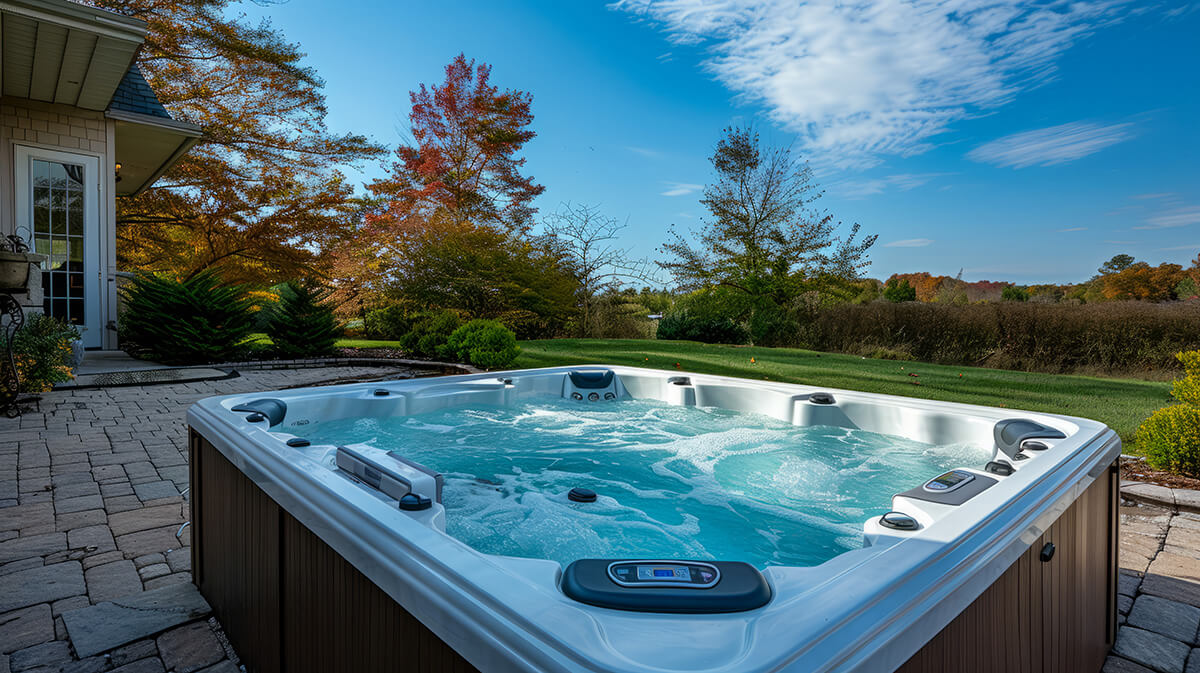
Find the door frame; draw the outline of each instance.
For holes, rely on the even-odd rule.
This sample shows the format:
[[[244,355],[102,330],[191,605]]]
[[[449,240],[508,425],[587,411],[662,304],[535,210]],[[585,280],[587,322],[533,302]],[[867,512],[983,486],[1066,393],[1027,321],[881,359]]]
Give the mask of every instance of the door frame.
[[[103,180],[100,172],[101,158],[93,154],[14,143],[15,229],[24,228],[29,231],[30,247],[34,248],[31,177],[33,159],[84,165],[84,321],[80,328],[84,348],[99,348],[103,346],[104,328],[102,317],[104,311],[103,244],[101,233],[103,229],[100,204],[104,194]],[[43,292],[48,292],[50,288],[43,288]]]

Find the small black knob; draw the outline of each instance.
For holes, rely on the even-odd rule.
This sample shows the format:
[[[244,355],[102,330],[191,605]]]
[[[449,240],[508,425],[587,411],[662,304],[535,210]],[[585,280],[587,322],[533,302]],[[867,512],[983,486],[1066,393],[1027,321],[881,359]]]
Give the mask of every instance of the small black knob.
[[[385,389],[375,389],[372,394],[377,397],[382,397],[389,396],[390,392]]]
[[[1048,449],[1049,447],[1045,442],[1037,440],[1028,440],[1021,443],[1021,450],[1038,451],[1043,451]]]
[[[1048,542],[1043,547],[1040,553],[1040,559],[1043,563],[1048,562],[1054,557],[1056,549],[1054,544]]]
[[[595,492],[590,489],[576,487],[570,490],[568,494],[568,499],[574,502],[588,503],[596,501],[598,496]]]
[[[835,399],[833,395],[827,392],[815,392],[810,394],[808,399],[811,403],[823,405],[835,404]]]
[[[258,413],[254,413],[247,416],[246,419],[248,422],[255,423],[262,422],[267,420],[265,416]]]
[[[419,511],[428,509],[433,505],[429,498],[410,492],[401,497],[398,502],[399,509],[407,511]]]
[[[990,461],[985,467],[985,470],[993,474],[1003,476],[1013,475],[1014,469],[1012,465],[1006,461],[1002,460]]]
[[[304,438],[298,437],[294,437],[286,441],[287,446],[295,448],[306,447],[312,443],[310,441]]]
[[[885,527],[900,530],[916,530],[919,526],[918,522],[912,517],[904,513],[893,511],[889,511],[881,516],[879,523]]]

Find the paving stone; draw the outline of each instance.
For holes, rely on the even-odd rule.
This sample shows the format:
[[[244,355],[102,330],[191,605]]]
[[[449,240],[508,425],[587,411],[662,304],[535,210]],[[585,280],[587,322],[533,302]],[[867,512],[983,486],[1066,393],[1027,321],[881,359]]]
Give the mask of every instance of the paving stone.
[[[54,505],[56,514],[65,514],[87,510],[99,509],[104,507],[104,499],[98,494],[58,500],[55,500]]]
[[[1184,667],[1191,648],[1180,642],[1161,635],[1126,625],[1119,629],[1113,652],[1118,655],[1162,673],[1184,673]]]
[[[161,527],[170,524],[182,524],[185,520],[181,515],[180,507],[176,505],[167,505],[163,506],[143,508],[133,511],[114,514],[109,517],[109,524],[114,536],[121,536],[129,533]]]
[[[62,599],[51,604],[52,615],[57,617],[65,612],[89,606],[91,604],[87,596],[76,596],[66,599]]]
[[[72,658],[69,646],[65,641],[51,641],[13,652],[9,656],[9,665],[13,673],[24,671],[40,666],[49,666],[70,662]]]
[[[59,533],[48,533],[40,535],[24,536],[0,543],[0,564],[36,556],[40,557],[55,551],[64,549],[67,545],[66,535]]]
[[[133,662],[112,670],[112,673],[164,673],[165,669],[161,661],[158,657],[151,657]]]
[[[206,668],[198,673],[240,673],[240,669],[231,661],[227,659],[210,667]]]
[[[129,558],[133,558],[151,553],[164,553],[168,550],[181,547],[183,542],[175,536],[178,526],[172,525],[164,527],[132,533],[115,538],[119,549]]]
[[[191,551],[188,547],[179,549],[173,549],[166,554],[166,559],[168,564],[173,572],[190,571],[192,562]]]
[[[1185,643],[1193,643],[1200,625],[1200,608],[1156,596],[1144,594],[1138,597],[1128,617],[1128,623],[1133,626],[1160,634]]]
[[[144,581],[171,574],[171,568],[165,563],[146,566],[138,569],[138,573]]]
[[[136,495],[131,484],[125,481],[113,482],[104,484],[100,484],[101,495],[105,498],[112,498],[121,496]]]
[[[1138,588],[1142,581],[1142,575],[1120,571],[1118,577],[1118,593],[1127,596],[1132,597],[1137,594]]]
[[[142,592],[142,582],[132,561],[122,560],[113,563],[97,566],[85,571],[85,576],[89,598],[94,603],[120,598],[135,593]]]
[[[119,480],[126,481],[128,478],[122,465],[116,464],[112,465],[104,465],[93,468],[92,472],[94,479],[98,482],[103,483],[115,480]]]
[[[207,622],[196,622],[166,632],[157,638],[157,646],[164,665],[169,669],[181,673],[191,673],[216,663],[225,657],[224,651]]]
[[[68,534],[68,545],[74,549],[86,549],[88,554],[112,551],[116,549],[115,541],[109,528],[105,525],[95,525],[72,530]]]
[[[38,502],[0,509],[0,530],[17,530],[41,524],[54,524],[54,511],[52,502]]]
[[[1156,673],[1153,670],[1119,657],[1113,656],[1108,656],[1101,673]]]
[[[152,565],[161,564],[166,562],[166,558],[165,554],[157,553],[151,553],[133,559],[135,565],[139,570],[147,566]]]
[[[175,584],[188,583],[192,581],[190,572],[180,572],[149,579],[144,582],[144,586],[146,590],[156,589]]]
[[[173,627],[204,617],[210,612],[209,606],[191,583],[182,583],[69,612],[63,615],[71,641],[78,655],[85,657],[114,649],[123,645],[155,635]]]
[[[62,666],[60,673],[101,673],[111,670],[111,661],[105,656],[92,656],[84,659],[71,662]]]
[[[118,648],[111,653],[112,662],[115,666],[119,666],[149,657],[157,657],[158,651],[154,640],[150,639],[146,639]]]
[[[53,491],[55,500],[63,500],[71,498],[88,496],[100,494],[99,486],[96,482],[92,481],[90,473],[84,473],[88,480],[77,483],[60,485],[55,485]]]
[[[46,604],[40,604],[0,615],[0,653],[6,654],[12,651],[21,649],[52,640],[54,636],[53,619],[50,606]]]
[[[1132,607],[1133,603],[1133,599],[1130,597],[1122,594],[1118,594],[1117,599],[1117,605],[1118,613],[1122,615],[1127,615]]]
[[[107,521],[107,512],[102,509],[95,509],[56,515],[56,522],[55,529],[58,531],[68,531],[79,528],[96,525],[104,525]]]
[[[1181,510],[1193,512],[1200,512],[1200,491],[1191,489],[1174,489],[1174,494],[1177,507]]]
[[[73,561],[69,561],[13,573],[0,577],[0,613],[40,603],[45,603],[85,593],[83,573],[80,563]]]
[[[1183,580],[1195,583],[1200,583],[1200,560],[1161,551],[1154,559],[1150,567],[1149,573]]]
[[[1185,673],[1200,673],[1200,648],[1194,648],[1189,656]]]
[[[146,501],[168,498],[179,497],[179,492],[174,483],[168,480],[161,480],[150,482],[135,484],[133,488],[136,494],[141,500]]]
[[[142,502],[135,495],[131,495],[108,498],[104,500],[106,510],[110,515],[120,513],[134,511],[142,508]]]
[[[145,461],[140,462],[128,463],[124,465],[124,469],[131,481],[136,484],[140,481],[153,480],[159,479],[158,473],[152,463]]]
[[[125,555],[119,549],[114,551],[106,552],[84,557],[81,562],[84,570],[101,565],[125,559]]]

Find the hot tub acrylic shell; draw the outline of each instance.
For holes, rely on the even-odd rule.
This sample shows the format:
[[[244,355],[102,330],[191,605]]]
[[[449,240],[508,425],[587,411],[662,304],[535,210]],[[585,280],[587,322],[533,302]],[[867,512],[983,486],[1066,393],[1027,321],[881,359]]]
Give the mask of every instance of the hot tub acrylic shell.
[[[218,453],[290,518],[319,539],[473,666],[484,671],[895,671],[917,657],[933,657],[954,671],[954,649],[980,657],[980,643],[943,643],[957,617],[997,592],[995,585],[1063,602],[1050,588],[1074,576],[1066,562],[1088,563],[1086,585],[1065,592],[1069,615],[1091,614],[1088,624],[1057,626],[1061,606],[1024,606],[1036,614],[1037,652],[1032,652],[1030,624],[1012,625],[1013,637],[982,624],[982,632],[1007,650],[982,653],[982,660],[1003,663],[1002,670],[1070,670],[1037,663],[1053,641],[1078,638],[1058,649],[1075,651],[1074,662],[1103,655],[1115,626],[1114,464],[1121,442],[1104,424],[1080,418],[706,375],[596,365],[528,370],[217,397],[201,400],[189,412],[194,457],[206,447]],[[552,561],[486,555],[431,526],[432,515],[415,516],[285,445],[308,425],[336,418],[420,413],[448,407],[508,403],[531,395],[564,395],[568,373],[581,370],[613,370],[620,395],[766,414],[798,424],[855,427],[936,444],[991,441],[992,427],[1000,420],[1021,416],[1060,430],[1067,436],[1016,465],[1016,471],[959,507],[895,498],[892,506],[919,520],[919,531],[884,529],[875,517],[864,523],[865,546],[813,567],[769,567],[764,571],[774,595],[768,606],[744,613],[680,615],[618,611],[576,603],[560,592],[561,565]],[[287,415],[279,424],[252,423],[231,408],[266,397],[285,402]],[[1047,538],[1067,532],[1070,519],[1072,540],[1057,538],[1060,564],[1029,565]],[[196,559],[205,541],[204,518],[194,514]],[[809,398],[815,391],[832,393],[833,405]],[[1015,669],[1003,664],[1011,656],[1033,664]],[[205,485],[193,483],[193,497],[203,503]],[[1077,500],[1090,512],[1078,516]],[[1003,631],[1005,616],[993,616]],[[199,566],[196,581],[206,590]]]

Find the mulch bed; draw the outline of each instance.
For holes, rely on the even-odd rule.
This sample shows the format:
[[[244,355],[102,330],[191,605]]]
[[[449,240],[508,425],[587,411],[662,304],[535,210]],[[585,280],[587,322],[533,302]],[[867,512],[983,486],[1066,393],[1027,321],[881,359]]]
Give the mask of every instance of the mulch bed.
[[[1141,459],[1121,459],[1121,479],[1155,484],[1171,488],[1200,490],[1200,479],[1182,476],[1157,470],[1151,467]]]

